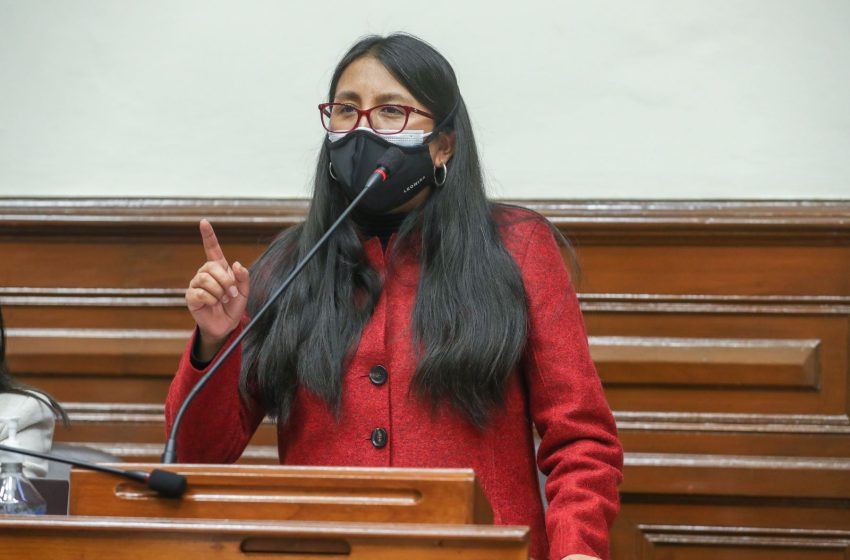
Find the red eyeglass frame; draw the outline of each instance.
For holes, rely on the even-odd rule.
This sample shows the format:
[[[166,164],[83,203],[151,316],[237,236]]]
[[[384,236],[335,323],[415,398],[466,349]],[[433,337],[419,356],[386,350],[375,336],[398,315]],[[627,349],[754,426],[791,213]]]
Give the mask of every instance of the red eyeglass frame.
[[[387,135],[399,134],[405,130],[411,113],[415,113],[434,120],[434,116],[427,112],[408,105],[387,103],[378,105],[368,109],[360,109],[349,103],[341,103],[329,102],[320,104],[318,106],[320,113],[320,119],[324,128],[329,132],[336,133],[346,133],[355,130],[363,117],[366,117],[366,122],[373,131],[378,132],[373,126],[371,122],[371,112],[376,109],[383,107],[396,107],[405,110],[405,121],[400,131],[386,133],[382,132],[379,134]],[[357,112],[358,116],[351,129],[346,131],[336,130],[331,130],[325,125],[324,120],[325,110],[329,107],[337,105],[350,108]]]

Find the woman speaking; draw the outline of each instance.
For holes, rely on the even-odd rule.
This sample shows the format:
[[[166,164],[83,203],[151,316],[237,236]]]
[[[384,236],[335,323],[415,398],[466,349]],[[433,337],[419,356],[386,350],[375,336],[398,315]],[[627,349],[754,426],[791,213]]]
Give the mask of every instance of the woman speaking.
[[[305,223],[285,230],[249,269],[227,259],[208,221],[200,224],[207,259],[189,284],[185,301],[197,325],[166,400],[168,430],[178,408],[206,368],[354,198],[388,147],[398,146],[405,157],[387,182],[368,192],[355,212],[333,235],[188,408],[177,438],[180,462],[235,462],[266,414],[277,422],[279,457],[281,464],[474,469],[493,507],[496,523],[531,526],[533,558],[605,558],[608,553],[608,529],[617,512],[623,455],[613,419],[589,354],[582,316],[552,228],[544,218],[530,211],[487,201],[469,116],[451,66],[435,49],[415,37],[401,34],[361,39],[343,57],[332,76],[327,102],[318,106],[326,137],[319,153],[312,200]],[[547,475],[548,509],[545,514],[537,483],[537,468]],[[532,423],[541,439],[535,462]]]

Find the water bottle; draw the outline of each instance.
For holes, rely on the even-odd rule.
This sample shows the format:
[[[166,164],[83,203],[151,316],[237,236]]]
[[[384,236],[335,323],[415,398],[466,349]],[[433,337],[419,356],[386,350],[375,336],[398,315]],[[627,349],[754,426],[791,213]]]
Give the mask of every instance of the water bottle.
[[[41,515],[46,513],[46,501],[23,473],[23,459],[19,454],[7,453],[1,453],[0,458],[0,514],[29,515]],[[6,445],[10,447],[19,447],[17,439],[17,419],[4,419],[8,433]]]

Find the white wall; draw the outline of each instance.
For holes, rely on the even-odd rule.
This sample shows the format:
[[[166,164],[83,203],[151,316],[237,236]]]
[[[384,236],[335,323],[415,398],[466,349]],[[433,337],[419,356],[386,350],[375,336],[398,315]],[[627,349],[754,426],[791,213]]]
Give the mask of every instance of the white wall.
[[[473,116],[493,196],[521,198],[850,198],[850,4],[845,0],[756,0],[524,1],[337,2],[142,0],[0,0],[0,196],[160,196],[305,197],[322,133],[315,105],[322,101],[333,66],[358,35],[408,30],[432,42],[454,65]]]

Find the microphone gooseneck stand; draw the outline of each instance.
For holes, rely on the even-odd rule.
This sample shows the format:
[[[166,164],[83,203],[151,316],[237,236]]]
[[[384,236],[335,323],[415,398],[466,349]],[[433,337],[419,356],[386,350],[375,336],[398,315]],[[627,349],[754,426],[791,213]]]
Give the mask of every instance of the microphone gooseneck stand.
[[[176,436],[186,409],[198,393],[240,343],[246,335],[275,302],[279,296],[283,293],[315,254],[325,243],[358,204],[368,191],[375,185],[386,180],[404,156],[403,152],[396,147],[390,147],[378,161],[376,168],[369,178],[361,191],[348,206],[315,245],[295,267],[289,275],[278,288],[274,291],[241,332],[225,350],[218,357],[207,372],[196,384],[183,402],[175,417],[173,425],[162,456],[162,464],[172,464],[176,462]]]
[[[175,498],[182,496],[187,487],[186,478],[182,475],[160,469],[155,469],[149,472],[125,470],[77,460],[17,447],[13,447],[5,445],[0,445],[0,451],[16,454],[30,456],[79,467],[85,469],[111,474],[139,482],[163,496]]]

